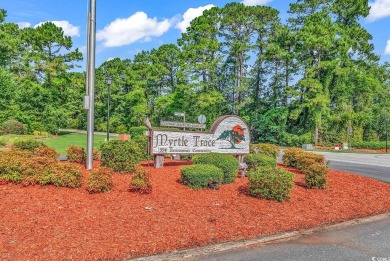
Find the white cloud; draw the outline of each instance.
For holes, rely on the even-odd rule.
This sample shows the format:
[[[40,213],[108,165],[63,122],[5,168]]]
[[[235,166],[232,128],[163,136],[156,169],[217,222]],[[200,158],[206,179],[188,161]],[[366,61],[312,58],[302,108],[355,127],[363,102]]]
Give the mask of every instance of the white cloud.
[[[202,15],[204,10],[206,10],[210,9],[215,6],[212,4],[208,4],[210,5],[203,6],[196,8],[190,8],[183,14],[182,18],[183,20],[176,25],[176,28],[180,29],[182,33],[186,32],[186,28],[190,26],[190,22],[197,17]]]
[[[242,3],[246,6],[264,5],[265,5],[270,2],[272,2],[272,0],[243,0]]]
[[[148,18],[146,13],[142,12],[137,12],[129,17],[123,19],[119,18],[110,23],[109,25],[105,26],[103,30],[98,31],[96,36],[98,41],[104,41],[104,45],[107,47],[111,47],[127,45],[135,42],[139,40],[147,41],[154,37],[160,36],[164,33],[168,31],[171,26],[171,22],[168,18],[159,22],[156,18]]]
[[[385,55],[390,55],[390,40],[387,40],[387,44],[384,52]]]
[[[19,22],[16,24],[20,27],[18,28],[26,28],[31,26],[32,25],[28,22]]]
[[[51,22],[56,25],[56,26],[61,27],[64,32],[65,35],[73,37],[74,36],[78,37],[79,35],[80,37],[79,28],[78,26],[75,26],[69,23],[68,21],[63,20],[61,21],[49,21]],[[33,27],[35,28],[47,22],[41,22],[37,24]]]
[[[370,22],[372,22],[387,16],[390,16],[390,0],[375,0],[374,2],[370,2],[369,5],[371,7],[369,16],[367,17],[367,21]]]

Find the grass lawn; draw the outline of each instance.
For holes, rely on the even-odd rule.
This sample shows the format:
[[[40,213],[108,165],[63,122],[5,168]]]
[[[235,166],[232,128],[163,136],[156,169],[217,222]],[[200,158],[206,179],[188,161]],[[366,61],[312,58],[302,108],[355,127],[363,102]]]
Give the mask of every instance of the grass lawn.
[[[85,134],[73,133],[60,133],[57,137],[43,140],[44,143],[48,146],[54,148],[62,155],[66,155],[66,149],[71,145],[81,146],[85,148],[86,150],[87,144],[87,135]],[[94,143],[93,141],[94,148],[99,148],[101,143],[105,141],[106,136],[102,135],[94,135]],[[117,139],[117,137],[110,137],[110,139]]]

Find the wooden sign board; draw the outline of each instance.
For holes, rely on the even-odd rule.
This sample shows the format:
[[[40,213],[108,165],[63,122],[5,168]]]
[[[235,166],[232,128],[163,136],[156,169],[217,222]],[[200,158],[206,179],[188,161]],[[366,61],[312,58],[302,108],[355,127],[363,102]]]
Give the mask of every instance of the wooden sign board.
[[[184,122],[180,122],[164,121],[160,121],[160,126],[171,127],[188,128],[197,128],[201,129],[205,128],[205,124],[190,123]]]
[[[172,154],[194,154],[216,152],[236,155],[240,155],[249,153],[250,133],[247,125],[242,119],[236,116],[227,115],[219,118],[213,125],[209,133],[203,132],[169,131],[170,130],[150,130],[150,152],[155,155]]]

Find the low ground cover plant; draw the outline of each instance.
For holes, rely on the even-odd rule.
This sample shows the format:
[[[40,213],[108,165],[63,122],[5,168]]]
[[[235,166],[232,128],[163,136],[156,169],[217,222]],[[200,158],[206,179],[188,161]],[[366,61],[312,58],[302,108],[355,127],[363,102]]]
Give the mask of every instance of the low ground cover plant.
[[[213,165],[219,168],[223,171],[223,179],[221,183],[226,184],[234,182],[235,179],[237,175],[239,168],[238,160],[233,156],[232,155],[213,153],[206,153],[208,154],[203,154],[195,155],[192,159],[194,164],[204,164]]]
[[[108,192],[108,191],[112,189],[114,185],[112,177],[114,171],[110,168],[104,167],[97,167],[99,168],[94,168],[90,173],[87,183],[87,185],[86,190],[90,193]]]
[[[271,168],[257,167],[257,168],[250,170],[248,175],[249,191],[250,195],[257,198],[276,200],[280,202],[290,198],[290,194],[292,189],[293,189],[294,183],[293,181],[294,177],[293,173],[287,171],[282,169],[276,168]]]
[[[136,164],[135,166],[134,164],[134,171],[133,176],[130,182],[129,191],[133,192],[137,192],[141,194],[147,194],[151,193],[152,189],[151,183],[150,180],[150,176],[140,165]]]
[[[194,189],[200,189],[205,188],[218,189],[222,183],[224,175],[223,171],[219,168],[214,165],[208,164],[194,164],[196,165],[186,166],[181,169],[181,182],[186,185]]]

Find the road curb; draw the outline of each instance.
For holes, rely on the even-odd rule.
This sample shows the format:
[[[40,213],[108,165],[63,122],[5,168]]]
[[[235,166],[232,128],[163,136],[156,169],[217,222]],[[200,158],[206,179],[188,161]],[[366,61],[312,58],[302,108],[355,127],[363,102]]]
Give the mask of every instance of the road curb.
[[[237,249],[248,248],[269,244],[283,242],[296,239],[305,236],[324,231],[333,230],[350,226],[382,220],[386,218],[390,218],[390,212],[377,215],[354,219],[333,224],[327,224],[312,228],[282,233],[264,237],[260,237],[255,239],[224,243],[208,246],[167,253],[153,256],[130,259],[125,259],[123,260],[142,261],[172,261],[183,260],[213,253]]]

